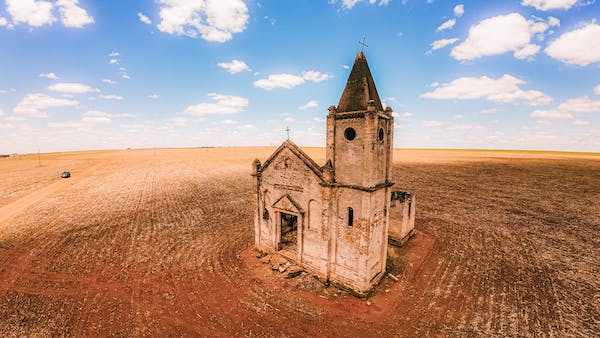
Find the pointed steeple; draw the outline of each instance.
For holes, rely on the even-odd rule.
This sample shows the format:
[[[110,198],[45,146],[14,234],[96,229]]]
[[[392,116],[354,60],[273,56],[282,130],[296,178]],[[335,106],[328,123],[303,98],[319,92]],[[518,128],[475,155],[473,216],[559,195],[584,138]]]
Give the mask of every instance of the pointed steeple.
[[[373,100],[376,110],[383,111],[383,107],[377,91],[364,53],[361,51],[357,55],[352,69],[345,88],[343,92],[337,108],[337,112],[366,111],[369,105],[369,101]]]

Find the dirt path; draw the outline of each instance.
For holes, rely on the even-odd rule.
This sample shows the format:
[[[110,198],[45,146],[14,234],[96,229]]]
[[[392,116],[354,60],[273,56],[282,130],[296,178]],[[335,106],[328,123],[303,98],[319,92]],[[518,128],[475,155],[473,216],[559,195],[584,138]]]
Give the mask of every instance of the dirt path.
[[[11,203],[0,208],[0,232],[10,229],[10,223],[2,224],[11,218],[21,213],[31,206],[44,200],[52,194],[65,188],[76,184],[103,165],[102,163],[97,163],[79,172],[73,172],[71,177],[68,179],[60,179],[53,183],[43,188],[33,192]]]

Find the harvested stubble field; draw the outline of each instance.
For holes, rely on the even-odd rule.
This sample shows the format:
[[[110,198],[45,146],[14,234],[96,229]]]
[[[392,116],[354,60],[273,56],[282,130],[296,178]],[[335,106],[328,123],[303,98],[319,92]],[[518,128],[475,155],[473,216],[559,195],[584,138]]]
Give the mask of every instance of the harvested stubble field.
[[[249,271],[240,254],[253,245],[250,163],[257,156],[263,161],[274,148],[220,148],[211,149],[159,149],[73,153],[42,155],[42,168],[38,168],[37,158],[0,160],[0,336],[111,336],[185,336],[200,335],[239,336],[294,336],[337,335],[368,336],[527,336],[598,336],[600,330],[600,156],[553,153],[396,150],[394,176],[396,187],[417,193],[417,229],[436,238],[432,252],[415,278],[402,280],[402,293],[382,318],[365,315],[376,303],[352,316],[341,316],[300,298],[290,288],[266,286]],[[325,151],[316,147],[306,151],[322,164]],[[57,174],[68,165],[74,174],[70,180],[59,180]]]

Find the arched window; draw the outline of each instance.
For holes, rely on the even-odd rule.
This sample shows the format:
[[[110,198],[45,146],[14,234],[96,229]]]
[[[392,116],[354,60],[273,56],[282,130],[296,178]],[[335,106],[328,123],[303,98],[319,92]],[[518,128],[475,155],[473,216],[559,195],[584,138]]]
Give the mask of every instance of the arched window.
[[[353,213],[353,209],[350,207],[348,207],[348,226],[351,227],[353,226],[353,220],[354,216]]]

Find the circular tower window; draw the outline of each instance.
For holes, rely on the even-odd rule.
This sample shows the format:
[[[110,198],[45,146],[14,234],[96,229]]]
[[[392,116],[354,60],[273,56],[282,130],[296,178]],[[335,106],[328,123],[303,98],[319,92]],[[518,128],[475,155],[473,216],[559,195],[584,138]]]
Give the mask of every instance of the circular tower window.
[[[355,139],[356,135],[356,131],[352,128],[346,128],[344,132],[344,135],[347,140],[351,141]]]
[[[383,128],[379,128],[378,135],[378,137],[379,141],[383,141],[385,134],[385,133]]]

